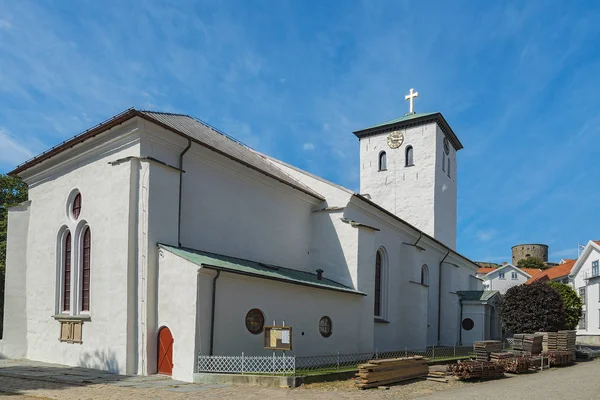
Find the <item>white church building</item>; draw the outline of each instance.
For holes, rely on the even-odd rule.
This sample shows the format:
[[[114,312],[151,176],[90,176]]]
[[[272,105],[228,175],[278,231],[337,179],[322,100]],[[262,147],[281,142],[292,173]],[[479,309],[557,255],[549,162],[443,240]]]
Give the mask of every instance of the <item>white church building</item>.
[[[304,355],[421,349],[430,346],[464,344],[491,336],[483,316],[495,314],[485,310],[489,296],[481,296],[482,282],[476,276],[478,265],[456,251],[457,195],[457,153],[463,146],[441,113],[409,113],[401,118],[354,132],[360,148],[360,194],[249,148],[191,116],[129,109],[20,165],[9,174],[22,178],[29,186],[29,201],[9,210],[4,330],[0,355],[143,375],[163,373],[191,382],[198,355],[265,355],[263,326],[284,324],[293,328],[293,354]],[[472,318],[466,323],[460,298],[467,298]]]

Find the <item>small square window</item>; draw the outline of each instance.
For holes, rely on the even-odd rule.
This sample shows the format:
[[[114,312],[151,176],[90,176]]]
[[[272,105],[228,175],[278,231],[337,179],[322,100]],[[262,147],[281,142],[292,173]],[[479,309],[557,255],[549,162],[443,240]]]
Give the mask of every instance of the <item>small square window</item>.
[[[500,272],[499,275],[499,279],[505,279],[505,274],[504,272]]]
[[[517,277],[517,272],[512,272],[511,275],[511,279],[513,280],[517,280],[518,276]]]

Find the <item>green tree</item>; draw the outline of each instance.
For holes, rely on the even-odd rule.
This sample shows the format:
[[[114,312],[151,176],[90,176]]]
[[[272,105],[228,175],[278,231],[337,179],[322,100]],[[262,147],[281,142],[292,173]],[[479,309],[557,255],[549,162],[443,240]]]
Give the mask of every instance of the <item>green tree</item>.
[[[1,339],[3,330],[4,302],[5,273],[6,253],[7,225],[8,213],[8,208],[27,200],[27,185],[18,178],[9,176],[4,174],[0,174],[0,337]]]
[[[560,294],[563,302],[563,307],[565,311],[565,321],[563,329],[572,330],[576,328],[582,315],[582,308],[583,304],[581,299],[575,290],[571,286],[557,282],[548,282],[546,283]]]
[[[544,270],[548,268],[540,258],[536,257],[528,257],[521,259],[517,262],[517,266],[520,268],[531,268]]]
[[[561,296],[557,291],[545,283],[536,282],[532,284],[516,286],[509,288],[503,297],[501,307],[501,315],[502,323],[507,331],[514,333],[534,333],[539,331],[550,332],[559,330],[563,328],[565,324],[565,313]]]

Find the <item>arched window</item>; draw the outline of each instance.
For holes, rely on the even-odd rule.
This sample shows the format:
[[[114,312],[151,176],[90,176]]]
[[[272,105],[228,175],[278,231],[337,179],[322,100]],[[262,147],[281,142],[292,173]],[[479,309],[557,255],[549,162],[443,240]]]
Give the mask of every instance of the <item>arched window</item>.
[[[413,147],[411,146],[407,146],[405,154],[405,166],[410,166],[414,165],[414,157],[413,152],[414,154]]]
[[[429,286],[429,276],[428,267],[425,263],[421,268],[421,284]]]
[[[72,215],[74,220],[76,220],[79,218],[81,211],[81,195],[82,194],[78,193],[77,194],[73,200],[72,209]]]
[[[442,162],[442,171],[445,172],[446,168],[445,166],[446,162],[446,157],[445,152],[442,152],[443,159]]]
[[[450,177],[451,177],[451,162],[450,158],[448,158],[447,163],[447,176]]]
[[[90,311],[90,284],[91,262],[91,232],[89,227],[86,227],[83,236],[83,241],[82,252],[81,261],[82,259],[81,268],[82,275],[81,282],[81,311]]]
[[[387,158],[386,153],[387,152],[383,151],[379,154],[378,169],[380,171],[388,170],[387,169]]]
[[[63,256],[62,291],[62,312],[70,312],[71,275],[71,256],[72,252],[71,235],[68,230],[64,238],[63,249]]]
[[[375,274],[375,280],[374,303],[374,316],[381,316],[382,290],[381,292],[382,268],[382,256],[381,251],[377,251],[376,255]]]

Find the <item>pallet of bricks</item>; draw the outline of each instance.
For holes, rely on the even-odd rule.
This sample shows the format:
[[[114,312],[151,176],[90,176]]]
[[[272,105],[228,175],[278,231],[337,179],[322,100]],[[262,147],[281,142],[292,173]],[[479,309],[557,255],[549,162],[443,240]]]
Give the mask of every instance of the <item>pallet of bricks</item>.
[[[448,371],[453,375],[462,380],[481,379],[496,379],[504,376],[504,367],[497,363],[486,361],[463,361],[448,366]]]
[[[421,356],[391,359],[372,360],[367,363],[359,365],[355,381],[356,388],[365,389],[392,384],[416,378],[427,377],[429,370],[426,360]]]
[[[572,330],[557,331],[557,343],[556,350],[549,350],[548,353],[549,361],[551,366],[561,366],[570,365],[575,362],[576,331]]]
[[[486,340],[484,341],[478,341],[474,342],[473,346],[477,361],[490,361],[490,353],[495,352],[502,352],[502,342],[497,340]]]
[[[514,337],[513,349],[515,354],[524,355],[540,354],[542,350],[544,336],[537,334],[515,334]]]
[[[531,369],[531,363],[529,357],[525,356],[516,356],[510,352],[502,352],[498,353],[494,352],[490,354],[490,361],[502,366],[505,372],[508,372],[517,374],[527,372]]]
[[[542,352],[545,353],[558,350],[558,332],[537,332],[534,334],[543,336],[542,343]]]

